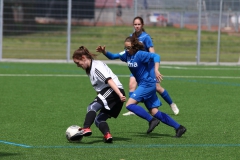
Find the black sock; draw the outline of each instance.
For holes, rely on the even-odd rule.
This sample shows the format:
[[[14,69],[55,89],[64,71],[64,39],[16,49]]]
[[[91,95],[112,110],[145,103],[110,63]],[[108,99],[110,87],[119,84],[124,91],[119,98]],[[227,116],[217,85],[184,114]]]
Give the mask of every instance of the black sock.
[[[104,136],[107,132],[111,132],[110,131],[108,124],[104,121],[102,122],[100,122],[99,127],[99,129],[102,133]]]
[[[91,126],[94,122],[96,116],[96,112],[94,111],[89,111],[86,115],[84,123],[84,127],[82,128],[90,128]]]

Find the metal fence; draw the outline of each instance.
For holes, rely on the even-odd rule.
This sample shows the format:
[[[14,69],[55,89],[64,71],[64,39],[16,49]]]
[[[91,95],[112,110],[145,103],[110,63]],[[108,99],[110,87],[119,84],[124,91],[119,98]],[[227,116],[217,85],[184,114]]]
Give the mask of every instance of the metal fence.
[[[129,35],[132,30],[132,21],[135,16],[142,16],[145,22],[145,29],[149,26],[160,27],[174,27],[184,29],[191,29],[196,31],[196,35],[188,40],[195,44],[192,50],[185,46],[178,48],[173,44],[185,41],[182,39],[174,39],[174,43],[170,41],[164,47],[164,53],[161,52],[165,60],[183,62],[183,61],[194,62],[198,64],[202,62],[213,62],[217,64],[225,62],[230,62],[234,64],[240,64],[240,42],[239,38],[240,12],[240,0],[142,0],[43,0],[0,0],[0,61],[8,59],[42,59],[63,60],[70,61],[70,55],[77,46],[81,43],[94,51],[100,40],[105,42],[104,37],[118,37],[120,33],[110,32],[106,32],[102,38],[96,38],[98,34],[98,28],[106,26],[129,26],[129,32],[124,35]],[[216,38],[202,37],[202,31],[208,32]],[[155,40],[159,37],[165,37],[166,40],[172,35],[165,35],[153,34]],[[121,4],[122,15],[119,17],[115,14],[119,9],[118,4]],[[122,47],[116,46],[112,46],[115,52],[121,51]],[[159,53],[161,49],[155,43],[155,50]],[[85,32],[86,28],[91,30],[87,38]],[[88,44],[83,43],[88,38]],[[215,51],[209,49],[215,47]],[[186,40],[189,35],[185,34]],[[220,36],[224,34],[229,36]],[[230,40],[229,37],[235,37]]]

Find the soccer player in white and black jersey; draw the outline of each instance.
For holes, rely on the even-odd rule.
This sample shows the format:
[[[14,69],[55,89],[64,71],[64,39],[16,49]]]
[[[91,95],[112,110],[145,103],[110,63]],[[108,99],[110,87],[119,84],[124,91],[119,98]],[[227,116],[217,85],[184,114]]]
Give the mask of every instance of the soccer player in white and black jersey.
[[[93,133],[90,128],[94,121],[96,125],[104,136],[104,141],[108,143],[112,143],[112,137],[109,127],[107,123],[107,119],[112,117],[117,118],[122,108],[123,104],[126,100],[125,93],[122,85],[118,78],[106,64],[98,60],[93,59],[97,56],[89,52],[87,48],[82,46],[74,52],[72,57],[75,64],[85,70],[90,79],[91,83],[93,87],[97,93],[97,95],[93,102],[88,106],[83,128],[80,128],[79,132],[74,136],[73,135],[73,140],[76,140],[82,136],[89,136]]]

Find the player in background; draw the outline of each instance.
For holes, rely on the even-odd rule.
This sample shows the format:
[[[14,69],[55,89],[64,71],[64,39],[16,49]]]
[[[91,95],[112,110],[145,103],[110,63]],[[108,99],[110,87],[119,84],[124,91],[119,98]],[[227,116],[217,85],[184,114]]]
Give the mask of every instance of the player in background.
[[[118,54],[113,54],[105,51],[105,46],[98,46],[96,49],[97,52],[101,52],[107,57],[111,59],[120,59],[127,63],[129,69],[135,78],[138,84],[138,86],[134,92],[131,95],[126,104],[126,108],[133,113],[149,122],[149,129],[147,130],[147,134],[153,131],[153,130],[159,123],[159,119],[163,123],[174,128],[176,131],[175,137],[180,137],[186,132],[186,128],[178,123],[168,115],[158,110],[161,105],[161,103],[156,93],[156,81],[162,81],[162,76],[159,71],[160,57],[158,54],[148,52],[144,51],[144,46],[135,36],[131,36],[126,38],[124,43],[125,47],[125,51]],[[143,102],[148,110],[149,113],[144,109],[141,106],[137,105],[139,102]],[[152,72],[156,73],[153,76]]]
[[[143,43],[146,51],[153,53],[155,52],[153,45],[153,43],[151,37],[145,31],[143,27],[144,26],[144,22],[142,18],[140,17],[135,17],[133,20],[133,26],[135,31],[134,33],[130,35],[139,39],[139,41]],[[159,94],[170,106],[174,114],[177,115],[179,112],[179,110],[177,106],[172,100],[167,90],[162,87],[158,81],[156,84],[156,90]],[[137,86],[137,84],[136,80],[134,76],[130,75],[129,86],[129,97],[131,97],[132,93],[133,93]],[[124,116],[133,115],[135,114],[133,113],[129,111],[129,112],[123,114]]]
[[[123,14],[122,10],[122,6],[120,0],[116,0],[116,25],[119,20],[121,23],[122,24],[124,24],[124,22],[122,18],[122,14]]]
[[[90,79],[91,83],[97,94],[96,98],[89,105],[87,108],[87,112],[84,123],[83,128],[80,128],[79,132],[72,138],[77,139],[83,136],[89,136],[93,133],[90,128],[93,123],[97,126],[104,136],[104,140],[107,144],[112,142],[112,135],[110,134],[110,130],[108,125],[107,120],[112,117],[117,118],[121,110],[123,105],[126,100],[125,93],[122,85],[118,78],[106,64],[101,61],[93,59],[97,56],[89,52],[87,48],[82,46],[74,52],[72,57],[75,64],[79,67],[86,71],[86,73]],[[97,114],[98,110],[100,112]]]

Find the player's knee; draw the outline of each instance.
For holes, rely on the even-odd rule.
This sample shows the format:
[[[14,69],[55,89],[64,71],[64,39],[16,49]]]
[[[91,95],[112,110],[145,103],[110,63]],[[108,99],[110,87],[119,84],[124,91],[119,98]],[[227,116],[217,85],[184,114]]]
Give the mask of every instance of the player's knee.
[[[164,92],[164,88],[159,85],[156,85],[156,89],[158,93],[163,93]]]
[[[151,108],[153,109],[149,110],[149,113],[153,116],[159,111],[158,108]]]
[[[136,86],[134,83],[130,83],[129,86],[129,91],[133,92],[135,90]]]

